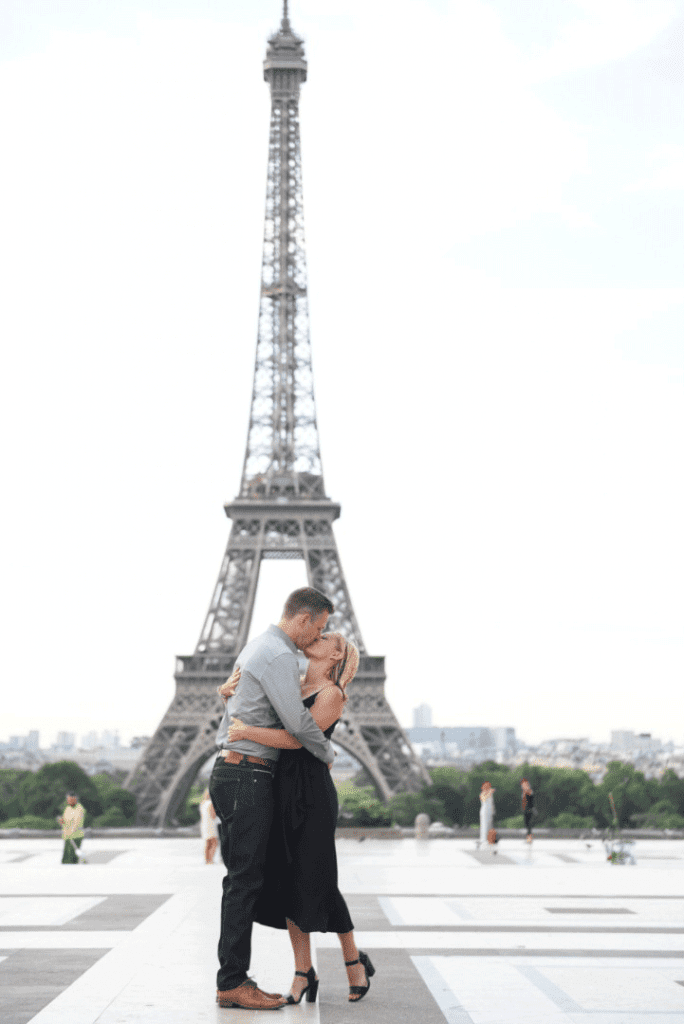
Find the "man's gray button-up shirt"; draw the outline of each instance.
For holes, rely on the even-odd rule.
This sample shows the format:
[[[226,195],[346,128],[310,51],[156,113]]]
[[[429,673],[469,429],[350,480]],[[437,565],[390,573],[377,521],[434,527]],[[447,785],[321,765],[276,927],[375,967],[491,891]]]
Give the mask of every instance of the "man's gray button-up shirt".
[[[302,745],[323,762],[330,763],[334,760],[334,749],[315,722],[310,712],[302,703],[299,667],[296,644],[278,627],[272,624],[263,634],[248,643],[240,654],[236,662],[241,668],[241,676],[235,695],[229,699],[217,735],[217,747],[274,760],[279,757],[280,750],[245,739],[229,743],[227,739],[231,716],[237,717],[246,724],[267,728],[284,729],[299,740]]]

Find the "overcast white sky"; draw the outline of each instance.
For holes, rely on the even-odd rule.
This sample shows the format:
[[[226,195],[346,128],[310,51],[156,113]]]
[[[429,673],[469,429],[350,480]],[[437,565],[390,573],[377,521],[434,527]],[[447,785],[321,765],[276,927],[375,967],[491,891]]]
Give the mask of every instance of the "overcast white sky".
[[[684,515],[683,61],[684,3],[680,0],[291,0],[291,24],[305,39],[310,73],[300,104],[313,352],[321,443],[328,494],[343,505],[336,538],[369,654],[386,655],[388,697],[403,725],[423,700],[441,725],[511,725],[528,742],[559,735],[607,739],[611,729],[635,729],[682,742]],[[154,730],[174,693],[174,656],[194,650],[230,530],[222,505],[237,493],[245,444],[256,334],[269,108],[261,67],[268,35],[279,24],[279,0],[4,0],[0,10],[0,315],[3,340],[2,463],[2,738],[38,727],[46,742],[59,730],[119,729],[124,739]],[[266,563],[256,626],[277,618],[284,594],[303,581],[303,563]]]

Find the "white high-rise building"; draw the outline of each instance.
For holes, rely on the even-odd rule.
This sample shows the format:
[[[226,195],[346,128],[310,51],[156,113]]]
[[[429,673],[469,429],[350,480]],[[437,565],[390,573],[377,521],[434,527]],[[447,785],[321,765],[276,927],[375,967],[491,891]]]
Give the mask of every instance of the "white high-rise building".
[[[505,756],[509,756],[515,753],[517,748],[515,729],[510,727],[496,727],[491,730],[494,735],[494,742],[497,753]]]
[[[617,750],[625,750],[625,751],[633,749],[635,745],[635,735],[633,731],[619,730],[621,731],[611,731],[611,740],[610,745],[612,749]]]
[[[432,726],[432,708],[428,705],[424,703],[413,710],[413,728],[428,728]]]

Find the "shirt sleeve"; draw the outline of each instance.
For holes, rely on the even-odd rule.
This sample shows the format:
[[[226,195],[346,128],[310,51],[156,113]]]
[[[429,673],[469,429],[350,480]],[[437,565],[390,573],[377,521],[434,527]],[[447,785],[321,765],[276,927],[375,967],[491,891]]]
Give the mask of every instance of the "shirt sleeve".
[[[302,702],[297,665],[291,665],[291,658],[285,653],[272,660],[261,677],[261,684],[268,699],[286,730],[316,757],[327,764],[334,760],[334,750],[329,740],[325,737],[309,711]]]

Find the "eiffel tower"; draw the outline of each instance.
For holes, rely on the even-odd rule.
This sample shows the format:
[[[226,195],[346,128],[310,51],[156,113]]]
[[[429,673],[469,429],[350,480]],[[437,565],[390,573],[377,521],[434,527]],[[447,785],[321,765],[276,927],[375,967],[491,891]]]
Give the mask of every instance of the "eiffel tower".
[[[315,408],[309,334],[298,106],[300,85],[307,79],[303,42],[292,32],[285,0],[280,30],[270,38],[263,73],[272,93],[265,222],[257,348],[248,437],[239,496],[224,507],[233,524],[210,606],[194,655],[177,658],[175,697],[125,785],[137,795],[139,823],[159,826],[173,820],[199,770],[215,749],[215,736],[224,708],[215,690],[229,675],[248,636],[262,559],[304,559],[309,584],[328,595],[336,607],[328,628],[340,631],[357,645],[361,658],[343,718],[336,731],[334,741],[363,765],[382,800],[402,791],[416,791],[431,780],[384,697],[384,657],[368,656],[351,602],[331,526],[341,507],[327,497],[324,484]]]

